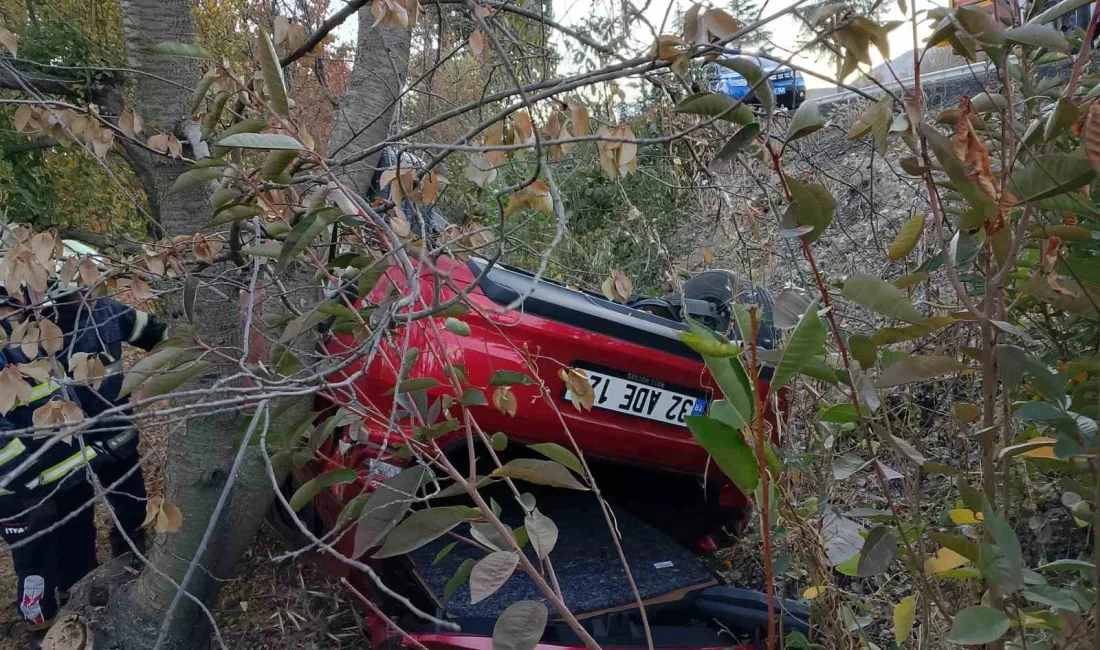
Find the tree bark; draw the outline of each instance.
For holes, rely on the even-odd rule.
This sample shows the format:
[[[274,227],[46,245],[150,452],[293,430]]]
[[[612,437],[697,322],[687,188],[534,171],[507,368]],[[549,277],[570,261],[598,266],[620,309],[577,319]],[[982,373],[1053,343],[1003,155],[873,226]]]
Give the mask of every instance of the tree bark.
[[[381,142],[388,136],[395,109],[407,76],[411,31],[407,29],[395,29],[371,28],[373,16],[370,11],[360,10],[356,55],[351,80],[335,117],[326,152],[327,157],[336,157],[338,153],[351,154]],[[361,194],[367,193],[380,153],[338,171],[340,178]]]

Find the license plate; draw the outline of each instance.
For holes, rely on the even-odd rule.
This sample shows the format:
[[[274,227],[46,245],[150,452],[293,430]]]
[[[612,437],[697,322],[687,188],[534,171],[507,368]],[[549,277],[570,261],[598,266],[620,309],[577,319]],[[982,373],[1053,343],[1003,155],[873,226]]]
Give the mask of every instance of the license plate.
[[[780,95],[785,94],[786,88],[784,87],[779,87],[774,89],[774,91],[776,95]]]
[[[575,366],[586,371],[595,393],[594,408],[611,411],[686,428],[686,417],[692,415],[705,415],[707,406],[707,400],[704,393],[654,379],[590,364],[579,364]],[[564,395],[565,400],[570,400],[570,393],[567,388]]]

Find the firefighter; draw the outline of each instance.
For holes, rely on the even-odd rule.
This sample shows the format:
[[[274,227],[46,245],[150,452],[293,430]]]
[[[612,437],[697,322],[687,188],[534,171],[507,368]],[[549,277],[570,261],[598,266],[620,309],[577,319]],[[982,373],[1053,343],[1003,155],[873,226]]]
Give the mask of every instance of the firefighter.
[[[64,347],[58,357],[71,374],[74,359],[80,353],[97,356],[107,372],[98,387],[88,384],[76,385],[75,391],[87,416],[93,417],[126,403],[129,399],[119,396],[122,385],[121,359],[124,343],[149,351],[166,338],[167,326],[148,313],[126,306],[111,298],[92,296],[89,291],[70,285],[58,285],[52,292],[52,303],[46,311],[64,333]],[[126,535],[140,548],[144,547],[145,533],[141,526],[145,517],[146,490],[139,462],[138,435],[129,408],[105,417],[90,428],[89,438],[103,443],[112,460],[94,465],[96,474],[104,488],[122,481],[106,495]],[[112,526],[109,537],[112,556],[119,556],[131,549],[118,528]]]
[[[59,593],[63,594],[96,565],[93,511],[87,504],[91,494],[82,472],[88,463],[104,452],[101,444],[88,444],[75,437],[67,441],[42,431],[30,432],[35,411],[56,401],[56,406],[79,410],[79,403],[73,391],[52,377],[39,381],[18,373],[14,379],[30,384],[27,389],[12,389],[12,375],[6,373],[5,389],[16,393],[16,401],[0,417],[0,477],[6,485],[0,489],[0,535],[9,547],[23,544],[11,550],[18,581],[16,605],[32,636],[41,639],[59,608]],[[14,366],[23,366],[46,356],[40,347],[35,360],[27,357],[24,346],[9,344],[0,349],[0,372],[11,372]],[[10,336],[14,317],[10,314],[0,321],[3,332]],[[8,298],[0,286],[0,303]]]

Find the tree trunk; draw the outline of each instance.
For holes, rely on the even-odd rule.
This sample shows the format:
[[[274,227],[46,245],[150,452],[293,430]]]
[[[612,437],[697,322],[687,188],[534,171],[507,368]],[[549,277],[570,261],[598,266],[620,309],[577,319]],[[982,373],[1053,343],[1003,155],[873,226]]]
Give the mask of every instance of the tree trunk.
[[[222,580],[228,577],[260,526],[273,497],[259,452],[250,453],[235,478],[229,475],[239,441],[231,432],[241,430],[244,419],[236,413],[196,414],[177,426],[169,425],[164,497],[181,509],[185,519],[181,532],[159,536],[147,556],[153,566],[179,584],[196,553],[226,481],[234,481],[232,491],[198,567],[192,575],[186,590],[204,603],[213,604]],[[156,76],[134,76],[134,107],[150,128],[182,137],[191,91],[201,76],[196,61],[148,53],[144,48],[160,42],[193,43],[194,37],[189,0],[121,0],[129,65]],[[410,31],[371,29],[371,12],[361,11],[355,70],[329,141],[329,152],[341,147],[347,155],[385,139],[407,71]],[[97,646],[129,649],[152,648],[178,588],[146,566],[135,580],[115,563],[98,569],[77,588],[69,610],[84,613],[94,622]],[[145,187],[159,236],[191,235],[206,228],[212,212],[202,186],[174,193],[169,190],[177,177],[189,168],[184,162],[131,150],[131,160]],[[177,331],[193,327],[197,337],[207,345],[239,351],[242,329],[236,300],[248,274],[214,266],[201,275],[194,308],[194,324],[188,322],[178,298],[171,304],[169,317]],[[210,641],[208,617],[189,598],[179,601],[169,625],[166,647],[185,650],[206,647]],[[367,190],[377,155],[349,170],[338,170],[357,190]],[[288,277],[286,286],[297,298],[299,309],[311,309],[317,298],[295,277]],[[215,371],[191,384],[189,388],[210,386],[220,377]],[[309,401],[287,411],[292,418],[310,407]]]
[[[407,75],[410,44],[410,29],[370,28],[374,17],[368,10],[360,10],[357,47],[351,80],[335,117],[326,152],[329,157],[343,157],[377,144],[386,138]],[[366,195],[379,158],[377,154],[339,171],[340,177],[359,193]]]

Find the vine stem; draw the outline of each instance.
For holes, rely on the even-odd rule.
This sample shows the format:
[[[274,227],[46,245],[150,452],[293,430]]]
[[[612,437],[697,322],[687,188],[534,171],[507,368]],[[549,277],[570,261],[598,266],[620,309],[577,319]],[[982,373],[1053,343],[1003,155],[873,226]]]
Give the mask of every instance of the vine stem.
[[[754,306],[749,311],[751,327],[750,343],[750,374],[753,384],[753,391],[756,415],[753,422],[756,438],[756,452],[761,481],[761,525],[764,550],[763,556],[765,575],[765,583],[768,600],[767,610],[768,614],[767,650],[774,650],[776,638],[775,597],[774,580],[774,569],[772,556],[770,492],[770,474],[765,452],[764,403],[760,394],[757,357],[758,321],[757,310]]]

